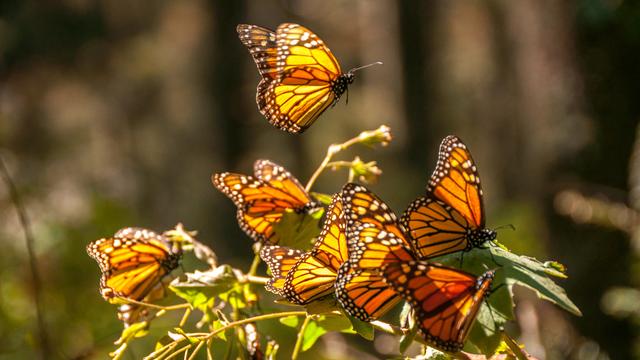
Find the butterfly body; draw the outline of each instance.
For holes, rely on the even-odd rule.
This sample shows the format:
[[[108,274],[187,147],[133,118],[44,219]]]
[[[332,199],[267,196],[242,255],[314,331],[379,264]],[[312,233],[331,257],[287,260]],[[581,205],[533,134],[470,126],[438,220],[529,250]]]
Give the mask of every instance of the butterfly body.
[[[354,80],[353,70],[343,73],[337,60],[325,43],[312,31],[300,25],[291,23],[282,23],[275,31],[254,25],[241,24],[236,27],[240,40],[249,50],[257,66],[262,78],[257,87],[256,102],[261,113],[275,126],[282,130],[292,133],[302,133],[315,122],[318,117],[331,105],[335,105],[340,97]]]
[[[168,241],[165,237],[147,229],[137,228],[125,228],[118,231],[113,237],[103,238],[90,243],[87,247],[88,254],[97,261],[102,273],[100,291],[103,297],[107,300],[117,297],[127,298],[140,301],[146,296],[173,270],[179,266],[182,251],[178,249],[172,249]]]

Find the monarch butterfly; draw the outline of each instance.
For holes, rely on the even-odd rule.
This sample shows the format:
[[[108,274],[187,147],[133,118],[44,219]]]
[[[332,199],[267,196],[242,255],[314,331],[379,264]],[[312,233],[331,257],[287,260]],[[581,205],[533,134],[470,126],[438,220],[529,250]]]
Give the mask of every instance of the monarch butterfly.
[[[167,275],[174,269],[178,267],[182,253],[181,249],[172,249],[167,238],[150,230],[140,228],[130,227],[119,230],[113,237],[103,238],[90,243],[87,247],[88,254],[97,261],[102,273],[100,288],[101,295],[110,302],[115,296],[140,301],[144,299],[161,281]]]
[[[299,213],[303,213],[319,207],[310,197],[299,182],[283,167],[268,160],[257,160],[254,165],[254,177],[246,175],[226,172],[212,175],[212,184],[233,201],[237,207],[237,217],[239,224],[243,231],[256,241],[269,244],[274,244],[279,242],[272,226],[279,221],[285,212],[289,209]]]
[[[490,293],[493,279],[495,272],[491,270],[478,277],[462,271],[423,261],[412,261],[400,263],[391,263],[385,266],[383,272],[383,281],[388,284],[405,298],[413,308],[418,322],[418,327],[424,338],[435,347],[448,352],[456,352],[461,350],[482,303],[484,298]]]
[[[350,183],[344,186],[341,193],[347,225],[346,229],[350,256],[349,261],[342,265],[338,273],[338,279],[336,283],[336,297],[347,313],[363,321],[369,321],[379,317],[391,309],[401,299],[393,289],[383,281],[380,270],[388,264],[415,260],[411,246],[408,242],[395,214],[382,200],[363,186]]]
[[[467,147],[458,137],[451,135],[445,138],[440,145],[438,162],[428,184],[426,197],[420,197],[413,201],[402,216],[402,223],[412,238],[413,244],[420,257],[425,259],[460,251],[469,251],[476,247],[481,247],[485,242],[494,240],[497,234],[494,230],[486,229],[483,197],[478,170]]]
[[[355,71],[365,67],[356,68],[343,73],[337,60],[321,39],[310,30],[300,25],[291,23],[282,23],[275,31],[254,25],[241,24],[237,26],[238,35],[241,41],[249,50],[260,72],[262,78],[257,88],[256,102],[260,111],[272,125],[291,133],[303,133],[330,105],[335,104],[353,81]]]
[[[273,277],[268,284],[267,289],[286,298],[290,302],[301,305],[307,304],[333,293],[337,272],[341,265],[347,260],[348,254],[342,206],[339,194],[335,194],[328,209],[325,221],[321,232],[312,249],[303,254],[293,250],[285,256],[275,257],[272,250],[261,251],[261,256],[269,266]],[[299,260],[287,270],[287,264],[295,259]],[[285,272],[287,276],[282,279]]]

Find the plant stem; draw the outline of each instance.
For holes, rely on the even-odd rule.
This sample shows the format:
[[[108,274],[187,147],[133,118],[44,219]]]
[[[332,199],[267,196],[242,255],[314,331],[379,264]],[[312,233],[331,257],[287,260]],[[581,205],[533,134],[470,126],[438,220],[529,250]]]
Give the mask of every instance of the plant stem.
[[[186,308],[182,318],[179,324],[179,327],[182,328],[185,324],[188,318],[191,313],[191,308]]]
[[[188,351],[188,349],[192,347],[192,344],[188,344],[183,347],[179,349],[178,350],[167,357],[166,356],[165,360],[169,360],[176,357],[178,355],[183,352]]]
[[[296,360],[298,356],[303,344],[304,334],[309,323],[311,319],[311,317],[310,316],[306,316],[298,332],[297,338],[293,351],[291,358],[292,360]]]
[[[326,156],[325,157],[320,165],[312,175],[309,180],[305,187],[305,191],[309,192],[311,188],[321,173],[325,170],[332,159],[334,155],[341,151],[346,149],[362,140],[359,135],[344,142],[340,144],[333,144],[328,147]]]
[[[270,279],[266,277],[256,276],[251,275],[247,275],[245,278],[246,282],[253,284],[261,285],[265,285]]]
[[[3,178],[9,190],[11,199],[16,209],[21,226],[24,234],[32,279],[33,291],[33,298],[35,305],[40,347],[40,358],[45,359],[52,354],[52,350],[48,341],[48,336],[44,319],[44,311],[41,299],[41,279],[39,275],[34,247],[34,238],[31,229],[30,222],[22,203],[16,187],[2,157],[0,155],[0,166]]]
[[[134,304],[147,307],[152,308],[168,311],[183,309],[187,308],[191,308],[191,305],[187,303],[173,305],[165,306],[149,303],[139,301],[127,298],[119,298],[126,301],[127,303]]]
[[[249,276],[254,276],[256,273],[259,265],[261,261],[261,259],[259,255],[259,253],[256,253],[253,260],[249,270],[247,274]]]
[[[199,342],[195,349],[193,350],[191,356],[187,359],[190,360],[194,360],[195,358],[195,357],[205,343],[206,341],[204,340],[200,342]]]
[[[231,322],[224,326],[215,330],[204,337],[205,340],[211,338],[217,334],[225,331],[230,328],[241,325],[253,322],[278,318],[290,316],[304,316],[307,314],[306,311],[292,311],[288,312],[284,312],[276,313],[261,315],[232,322]]]

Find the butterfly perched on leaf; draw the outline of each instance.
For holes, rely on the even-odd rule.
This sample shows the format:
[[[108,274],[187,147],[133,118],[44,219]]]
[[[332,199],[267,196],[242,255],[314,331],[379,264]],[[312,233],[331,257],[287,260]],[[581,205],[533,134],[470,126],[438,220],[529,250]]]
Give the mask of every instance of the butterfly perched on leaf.
[[[421,258],[426,259],[460,251],[469,251],[474,248],[480,248],[488,241],[496,239],[496,231],[485,228],[485,215],[482,192],[478,170],[470,152],[467,147],[458,137],[451,135],[445,138],[440,145],[438,161],[435,169],[428,183],[426,196],[418,198],[411,203],[402,217],[402,223],[409,233],[414,243],[415,248]]]
[[[239,38],[248,49],[254,60],[262,77],[257,89],[256,101],[260,111],[272,125],[291,133],[302,133],[331,105],[335,104],[353,81],[355,72],[358,68],[343,73],[337,60],[326,45],[315,33],[303,26],[291,23],[282,23],[275,31],[255,25],[239,24],[237,28]]]
[[[346,220],[346,229],[349,254],[349,259],[339,269],[336,285],[336,297],[347,313],[363,321],[369,321],[378,318],[387,312],[401,300],[396,291],[383,281],[381,271],[386,264],[413,261],[415,257],[413,250],[402,229],[395,214],[380,198],[363,186],[351,183],[344,186],[340,194],[344,205],[344,216]]]
[[[495,271],[491,270],[478,277],[459,270],[442,266],[424,261],[411,261],[399,263],[391,263],[385,266],[382,272],[384,282],[388,284],[406,299],[413,309],[420,333],[430,344],[439,349],[450,352],[456,352],[461,350],[472,326],[485,297],[490,293]]]
[[[266,289],[285,298],[290,302],[301,305],[305,305],[331,294],[334,292],[334,285],[339,268],[348,259],[348,253],[342,202],[338,193],[333,197],[332,202],[327,211],[322,230],[312,248],[308,252],[276,246],[269,246],[262,249],[260,255],[267,264],[273,277],[268,283]]]
[[[275,244],[279,241],[273,226],[282,219],[286,211],[293,211],[297,213],[306,213],[319,207],[302,186],[285,168],[268,160],[257,160],[254,165],[254,176],[226,172],[214,174],[211,179],[214,186],[232,200],[237,207],[237,220],[243,231],[256,241],[265,244]]]
[[[182,252],[180,248],[175,248],[167,238],[150,230],[140,228],[130,227],[119,230],[114,236],[100,239],[90,243],[87,247],[88,254],[97,261],[102,273],[100,288],[101,295],[107,300],[111,301],[118,297],[141,301],[158,286],[162,286],[161,281],[173,270],[178,267]]]

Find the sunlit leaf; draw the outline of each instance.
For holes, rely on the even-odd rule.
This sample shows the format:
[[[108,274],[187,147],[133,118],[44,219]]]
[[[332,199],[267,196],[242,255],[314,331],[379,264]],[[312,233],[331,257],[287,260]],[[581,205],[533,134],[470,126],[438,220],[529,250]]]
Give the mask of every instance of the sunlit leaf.
[[[320,316],[315,320],[319,326],[323,328],[327,331],[351,332],[352,326],[349,320],[345,316],[341,315],[335,315],[330,315]]]
[[[134,338],[138,338],[146,336],[148,332],[149,323],[146,321],[135,323],[125,328],[124,328],[119,339],[114,344],[122,344],[127,342]]]
[[[280,221],[274,225],[274,230],[278,237],[279,241],[279,245],[292,247],[302,249],[307,249],[311,247],[311,240],[319,235],[320,231],[319,221],[324,213],[324,209],[320,208],[308,214],[302,214],[291,211],[285,212]]]
[[[288,317],[283,317],[279,319],[279,322],[286,326],[294,328],[298,327],[300,323],[300,317],[298,316],[286,316]]]
[[[374,339],[374,328],[370,323],[362,321],[349,315],[345,313],[345,315],[351,324],[355,332],[365,339],[370,341]]]
[[[318,201],[325,205],[327,205],[331,204],[332,200],[332,196],[328,194],[313,192],[310,194]]]
[[[340,309],[340,307],[336,300],[334,296],[328,296],[311,303],[306,306],[307,313],[311,315],[318,314],[324,314],[333,312]]]
[[[302,351],[306,351],[312,347],[321,336],[327,332],[327,330],[318,324],[315,320],[310,320],[303,334]]]
[[[187,273],[171,282],[170,289],[176,293],[180,297],[186,300],[193,306],[203,311],[211,305],[211,301],[217,295],[227,292],[238,284],[238,275],[229,265],[223,265],[205,272],[197,271],[191,273]]]

